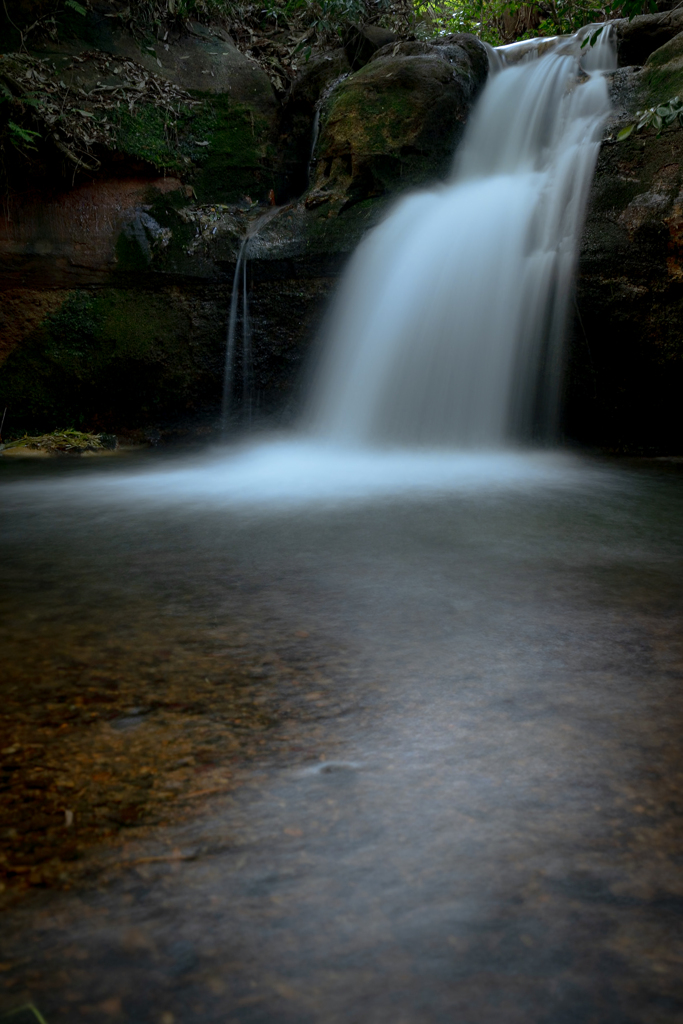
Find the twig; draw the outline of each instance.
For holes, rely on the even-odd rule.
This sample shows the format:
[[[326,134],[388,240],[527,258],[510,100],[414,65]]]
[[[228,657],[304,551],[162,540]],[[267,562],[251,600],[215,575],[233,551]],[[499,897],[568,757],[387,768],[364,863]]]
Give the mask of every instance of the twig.
[[[179,796],[180,800],[197,798],[197,797],[230,792],[230,789],[226,788],[224,787],[215,787],[189,793]]]
[[[23,32],[12,20],[9,15],[6,4],[5,0],[3,0],[3,6],[5,13],[7,19],[10,25],[19,33],[20,39],[20,49],[26,49]],[[31,26],[32,29],[35,26]]]
[[[200,854],[197,853],[186,855],[173,854],[152,856],[143,857],[132,860],[120,861],[113,867],[134,867],[142,865],[157,863],[193,861],[197,859]]]

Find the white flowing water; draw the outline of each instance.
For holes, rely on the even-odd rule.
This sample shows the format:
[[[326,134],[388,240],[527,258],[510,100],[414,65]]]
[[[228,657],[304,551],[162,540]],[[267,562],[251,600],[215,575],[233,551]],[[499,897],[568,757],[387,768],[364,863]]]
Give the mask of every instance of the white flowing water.
[[[221,416],[221,428],[224,434],[228,428],[233,408],[234,371],[235,367],[237,324],[240,299],[240,287],[242,296],[242,340],[241,359],[242,381],[242,416],[249,421],[251,412],[251,332],[248,303],[247,276],[247,248],[251,235],[247,235],[243,241],[239,251],[233,282],[227,333]]]
[[[587,196],[599,147],[601,127],[610,107],[607,85],[600,71],[615,67],[611,27],[606,26],[594,46],[580,46],[590,28],[569,39],[558,39],[552,52],[539,57],[540,47],[530,47],[519,62],[493,75],[477,107],[457,155],[451,180],[442,186],[405,197],[359,247],[342,282],[330,322],[324,358],[309,410],[312,434],[350,445],[502,446],[512,441],[549,439],[556,424],[562,365],[562,344]]]

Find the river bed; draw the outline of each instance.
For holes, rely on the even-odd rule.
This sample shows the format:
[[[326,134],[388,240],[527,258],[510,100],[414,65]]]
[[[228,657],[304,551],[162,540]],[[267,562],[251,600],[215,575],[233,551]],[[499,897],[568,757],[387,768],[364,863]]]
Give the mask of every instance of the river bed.
[[[433,1024],[671,1022],[683,1019],[681,813],[683,474],[676,461],[613,461],[544,452],[462,456],[383,453],[363,458],[277,442],[235,452],[117,464],[3,465],[3,785],[4,925],[0,939],[0,1011],[33,1002],[50,1024],[103,1019],[140,1024],[303,1024]]]

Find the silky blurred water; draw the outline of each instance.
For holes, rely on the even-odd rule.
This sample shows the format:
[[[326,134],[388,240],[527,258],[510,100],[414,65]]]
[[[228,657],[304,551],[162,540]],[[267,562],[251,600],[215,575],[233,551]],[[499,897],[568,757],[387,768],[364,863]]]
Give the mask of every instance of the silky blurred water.
[[[607,25],[593,48],[581,49],[585,32],[557,41],[550,53],[529,48],[525,60],[491,74],[457,151],[450,182],[400,199],[385,219],[359,245],[342,280],[324,337],[325,349],[308,411],[312,432],[341,442],[493,446],[516,440],[551,438],[556,430],[563,364],[563,339],[587,197],[600,144],[602,125],[611,107],[606,81],[600,72],[615,67],[615,44]]]
[[[98,659],[117,662],[131,679],[146,652],[162,698],[176,647],[212,651],[212,679],[243,658],[246,672],[258,654],[270,668],[255,685],[271,695],[282,664],[292,680],[309,680],[293,711],[283,697],[282,720],[248,768],[254,780],[226,803],[194,807],[199,816],[156,839],[127,830],[134,857],[173,849],[200,851],[186,864],[119,873],[75,894],[40,892],[8,913],[0,942],[1,984],[31,991],[51,1024],[62,1024],[112,999],[131,1020],[158,1024],[162,1012],[194,1024],[234,1020],[248,1024],[401,1020],[405,1024],[470,1024],[673,1020],[683,998],[680,970],[681,817],[676,795],[683,778],[679,739],[683,718],[683,478],[676,462],[614,462],[564,454],[489,455],[479,462],[452,456],[409,486],[406,455],[369,458],[356,495],[349,501],[351,470],[320,450],[318,474],[273,482],[279,447],[273,443],[258,476],[249,450],[176,460],[156,457],[135,467],[62,464],[43,468],[0,465],[2,484],[2,635],[39,673],[35,683],[56,696],[65,670],[97,688]],[[187,663],[188,700],[192,699],[192,667]]]

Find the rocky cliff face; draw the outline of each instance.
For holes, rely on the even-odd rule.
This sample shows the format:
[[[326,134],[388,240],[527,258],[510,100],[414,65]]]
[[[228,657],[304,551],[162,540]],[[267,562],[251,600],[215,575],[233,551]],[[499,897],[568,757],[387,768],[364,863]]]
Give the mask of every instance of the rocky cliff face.
[[[566,433],[584,442],[630,452],[680,452],[683,447],[683,429],[679,410],[683,385],[683,130],[679,121],[661,130],[651,127],[617,142],[618,131],[633,120],[634,111],[662,104],[683,91],[683,31],[672,35],[671,27],[683,29],[682,13],[638,19],[624,27],[628,33],[629,49],[620,46],[620,54],[643,56],[644,65],[621,68],[613,77],[615,116],[607,125],[595,176],[580,258],[576,308],[568,356]],[[651,50],[647,45],[659,43],[667,30],[669,37],[659,49]],[[645,30],[643,39],[636,46],[637,30]]]
[[[389,42],[375,35],[348,38],[346,48],[311,60],[283,102],[277,102],[266,75],[218,34],[199,28],[160,59],[133,53],[131,40],[108,36],[95,54],[75,44],[31,57],[30,73],[71,75],[65,87],[79,92],[80,117],[102,120],[104,106],[113,131],[87,154],[95,170],[80,182],[49,184],[46,169],[25,187],[14,181],[0,233],[0,286],[3,298],[0,325],[0,406],[7,405],[9,430],[71,424],[113,431],[154,426],[202,413],[215,417],[221,389],[226,329],[236,258],[246,234],[254,232],[247,250],[253,342],[253,404],[263,412],[286,415],[327,298],[345,258],[395,194],[415,184],[443,177],[472,103],[488,74],[486,51],[474,37],[454,36],[435,45]],[[175,139],[159,137],[151,91],[161,92],[172,82],[180,125]],[[146,103],[132,103],[125,89],[144,91]],[[0,56],[0,70],[13,64],[15,56]],[[129,109],[110,100],[121,91]]]
[[[401,190],[444,178],[464,124],[487,73],[487,53],[476,38],[459,34],[433,44],[350,36],[345,47],[310,60],[285,98],[277,99],[265,74],[217,33],[199,28],[160,59],[132,51],[130,39],[109,37],[96,52],[71,43],[69,52],[33,55],[73,78],[81,116],[98,115],[102,96],[113,95],[123,80],[136,83],[145,101],[114,107],[111,146],[91,147],[100,166],[90,174],[59,178],[42,153],[31,176],[11,189],[0,231],[0,407],[7,405],[10,431],[73,425],[108,431],[155,428],[202,415],[215,422],[220,394],[229,301],[238,252],[246,236],[253,339],[253,402],[262,412],[286,418],[296,407],[297,382],[332,288],[349,253]],[[620,58],[644,63],[621,68],[614,76],[615,116],[606,127],[580,259],[576,307],[568,354],[565,434],[586,443],[626,450],[675,451],[683,442],[677,408],[683,373],[680,327],[683,290],[683,129],[678,122],[659,133],[651,127],[618,143],[617,132],[639,110],[683,93],[683,15],[676,12],[617,24]],[[177,90],[178,128],[172,139],[157,124],[149,94],[165,82]]]

